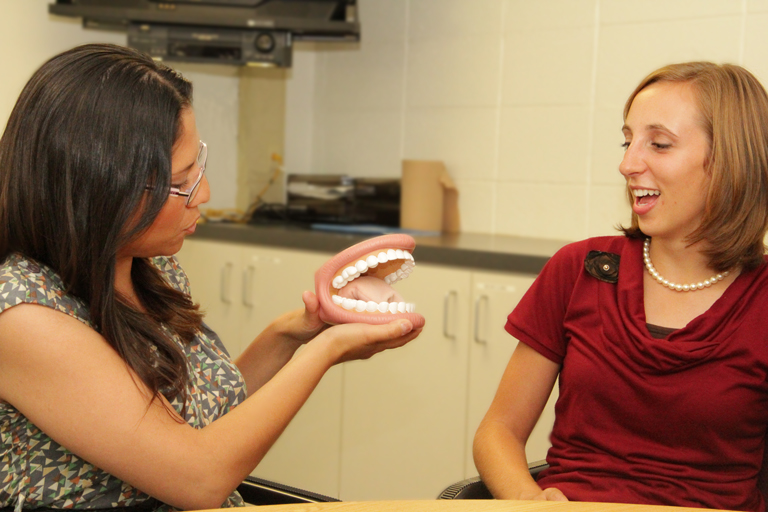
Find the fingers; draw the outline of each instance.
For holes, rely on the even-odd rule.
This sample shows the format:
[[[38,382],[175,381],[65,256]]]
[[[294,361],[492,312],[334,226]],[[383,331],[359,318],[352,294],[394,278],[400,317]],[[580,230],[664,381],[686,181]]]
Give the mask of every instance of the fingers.
[[[316,314],[319,309],[319,301],[314,293],[310,291],[304,291],[302,295],[302,299],[305,305],[306,312],[310,314]]]
[[[372,342],[394,340],[404,337],[410,333],[413,329],[413,325],[408,319],[400,319],[384,324],[346,324],[352,329],[361,330],[366,338]]]
[[[542,493],[546,501],[569,501],[565,495],[557,488],[547,488]]]
[[[392,338],[397,338],[405,336],[413,330],[413,324],[408,320],[404,319],[391,322],[385,325],[391,326],[392,330]]]
[[[386,324],[343,324],[332,327],[326,331],[336,354],[334,358],[335,363],[358,359],[367,359],[378,353],[388,349],[396,348],[404,345],[419,335],[421,329],[414,329],[412,323],[406,319],[398,319]]]

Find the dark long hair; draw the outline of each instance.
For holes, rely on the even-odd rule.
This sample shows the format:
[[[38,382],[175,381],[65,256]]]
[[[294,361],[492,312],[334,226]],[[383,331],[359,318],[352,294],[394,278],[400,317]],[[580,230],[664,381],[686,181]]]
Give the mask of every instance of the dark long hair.
[[[192,85],[176,72],[131,49],[113,45],[83,45],[51,58],[32,76],[17,101],[0,142],[0,255],[3,259],[15,251],[50,267],[61,277],[67,291],[89,306],[91,322],[154,394],[186,399],[187,362],[181,350],[166,331],[167,326],[188,343],[201,324],[201,315],[188,297],[170,287],[149,260],[134,259],[132,277],[138,298],[149,313],[139,313],[118,296],[114,287],[116,258],[119,249],[150,226],[166,202],[171,181],[171,152],[181,130],[180,114],[191,105]]]

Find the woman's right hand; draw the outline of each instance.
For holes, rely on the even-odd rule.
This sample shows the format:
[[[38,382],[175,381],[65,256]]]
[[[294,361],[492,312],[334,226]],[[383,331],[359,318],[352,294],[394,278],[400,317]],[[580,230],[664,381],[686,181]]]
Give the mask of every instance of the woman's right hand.
[[[326,345],[333,364],[354,360],[368,359],[374,355],[385,350],[400,347],[417,337],[421,332],[422,328],[414,329],[410,321],[403,319],[398,319],[387,324],[377,325],[355,323],[335,325],[322,332],[315,338],[314,343]]]
[[[569,501],[568,498],[558,489],[553,487],[551,488],[547,488],[543,490],[537,494],[521,494],[519,500],[527,500],[550,501]]]

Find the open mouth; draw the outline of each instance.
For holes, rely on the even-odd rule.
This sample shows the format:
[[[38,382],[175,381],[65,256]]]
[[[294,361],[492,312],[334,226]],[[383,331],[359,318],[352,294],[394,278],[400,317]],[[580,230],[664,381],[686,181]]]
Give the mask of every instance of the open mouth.
[[[652,189],[636,189],[632,191],[637,205],[644,205],[652,202],[660,195],[660,191]]]
[[[391,286],[397,282],[408,277],[415,267],[415,261],[412,254],[416,244],[412,237],[398,234],[381,236],[356,244],[333,257],[315,273],[316,293],[320,303],[320,318],[327,323],[350,323],[357,322],[377,324],[387,323],[398,318],[408,318],[416,328],[423,326],[425,322],[424,317],[415,313],[415,304],[408,302]]]

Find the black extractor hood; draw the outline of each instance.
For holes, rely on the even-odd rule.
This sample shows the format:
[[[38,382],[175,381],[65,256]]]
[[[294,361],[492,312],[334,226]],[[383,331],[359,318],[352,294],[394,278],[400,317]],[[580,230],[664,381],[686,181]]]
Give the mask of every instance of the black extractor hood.
[[[128,45],[146,52],[159,60],[260,66],[291,67],[293,40],[357,42],[361,39],[356,0],[56,0],[48,6],[50,14],[82,18],[84,27],[125,31],[128,35]]]

